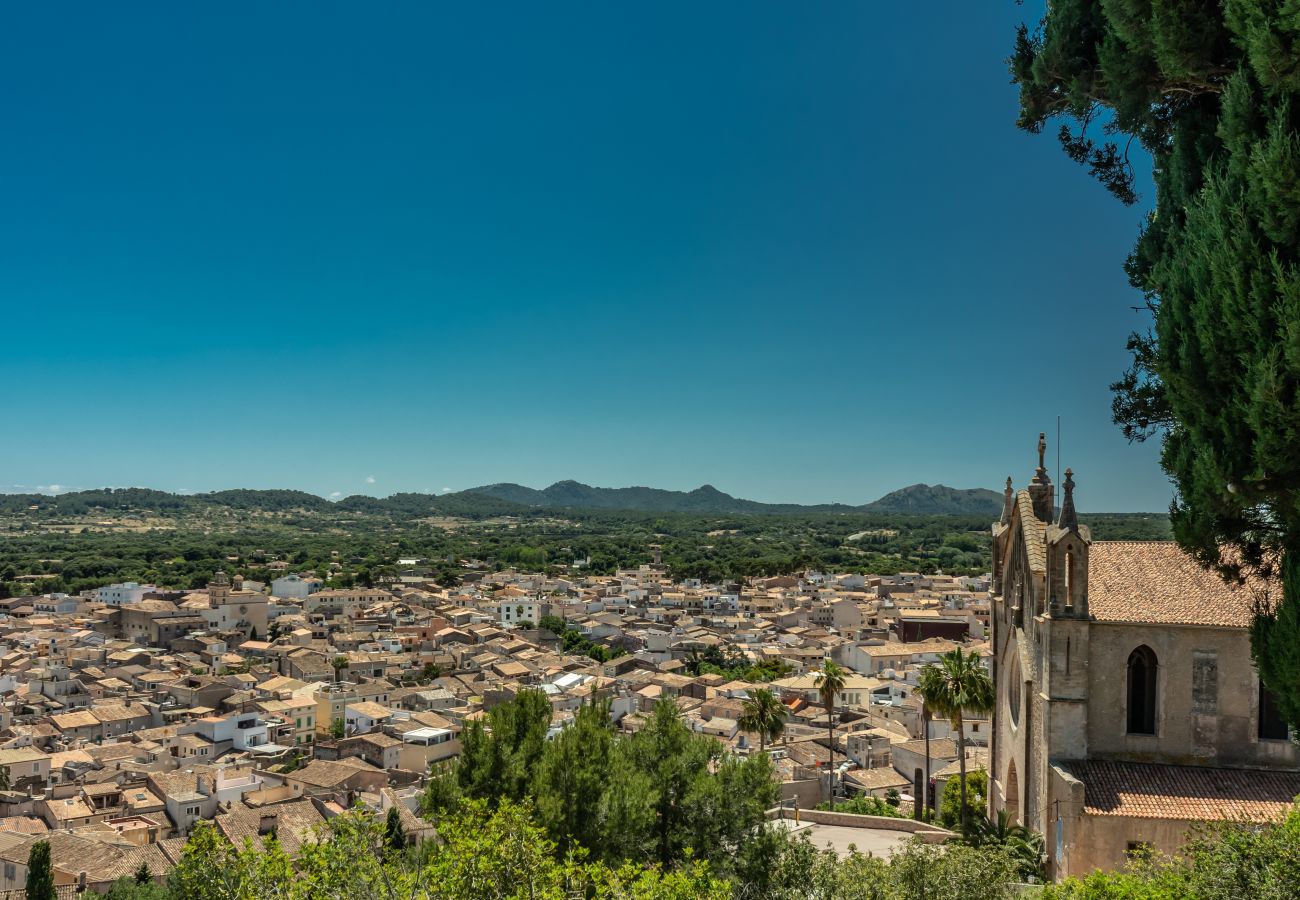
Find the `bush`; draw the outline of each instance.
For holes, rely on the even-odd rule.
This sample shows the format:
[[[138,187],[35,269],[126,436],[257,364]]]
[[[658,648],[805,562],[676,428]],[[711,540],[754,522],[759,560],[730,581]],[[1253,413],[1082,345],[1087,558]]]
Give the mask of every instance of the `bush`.
[[[900,810],[883,799],[870,795],[861,795],[835,804],[834,811],[855,814],[901,818],[908,818]],[[816,810],[831,810],[833,806],[828,802],[818,803]]]

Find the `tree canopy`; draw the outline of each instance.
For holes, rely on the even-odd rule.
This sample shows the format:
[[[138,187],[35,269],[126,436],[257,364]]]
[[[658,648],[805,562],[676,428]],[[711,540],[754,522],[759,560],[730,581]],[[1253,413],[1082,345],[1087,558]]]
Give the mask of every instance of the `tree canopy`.
[[[1177,488],[1171,516],[1175,538],[1199,560],[1232,580],[1251,573],[1282,576],[1282,597],[1262,598],[1251,638],[1260,673],[1293,724],[1300,725],[1300,358],[1300,102],[1300,30],[1293,4],[1264,0],[1226,0],[1220,4],[1181,0],[1059,0],[1036,29],[1021,28],[1009,63],[1020,92],[1020,128],[1039,133],[1052,119],[1062,122],[1058,135],[1068,156],[1084,164],[1124,203],[1136,202],[1133,143],[1145,149],[1153,161],[1154,205],[1126,266],[1131,281],[1145,296],[1154,322],[1128,339],[1134,363],[1115,384],[1114,418],[1131,440],[1162,439],[1162,464]]]

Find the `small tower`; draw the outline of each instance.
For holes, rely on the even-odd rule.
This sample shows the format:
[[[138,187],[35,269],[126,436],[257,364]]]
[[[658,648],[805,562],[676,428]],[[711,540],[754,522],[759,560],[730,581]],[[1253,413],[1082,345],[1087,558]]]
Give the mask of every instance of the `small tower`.
[[[1064,475],[1062,503],[1057,523],[1048,529],[1048,568],[1050,575],[1051,615],[1056,618],[1067,617],[1088,618],[1088,560],[1091,542],[1090,531],[1079,523],[1073,496],[1075,486],[1072,469],[1066,468]]]
[[[229,580],[224,571],[217,571],[208,585],[209,604],[210,608],[215,609],[226,603],[229,599],[231,588]]]
[[[1073,531],[1077,534],[1080,529],[1073,499],[1074,484],[1073,480],[1072,469],[1066,468],[1063,486],[1063,500],[1058,525],[1061,529]]]

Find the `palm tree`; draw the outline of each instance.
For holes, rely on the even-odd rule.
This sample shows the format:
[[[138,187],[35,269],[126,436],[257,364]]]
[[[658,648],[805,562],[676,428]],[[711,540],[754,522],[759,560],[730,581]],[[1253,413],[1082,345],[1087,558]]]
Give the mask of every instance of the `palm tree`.
[[[790,713],[770,689],[755,689],[743,703],[742,712],[737,723],[741,729],[747,732],[757,732],[760,738],[760,752],[764,752],[768,740],[775,741],[783,733],[785,720]]]
[[[968,822],[965,745],[963,718],[964,712],[987,713],[993,710],[995,694],[992,679],[980,661],[980,654],[974,650],[968,654],[957,648],[940,656],[939,664],[928,665],[921,670],[918,680],[917,692],[933,713],[947,718],[956,734],[961,784],[961,815],[963,826]]]
[[[1044,850],[1044,838],[1022,825],[1012,823],[1008,810],[999,810],[996,819],[980,817],[963,826],[961,842],[973,847],[994,846],[1005,848],[1015,863],[1021,877],[1029,880],[1042,878],[1042,861]]]
[[[830,777],[830,799],[831,809],[834,809],[835,770],[834,765],[834,713],[835,701],[845,685],[846,671],[831,660],[825,660],[821,669],[814,673],[814,679],[818,686],[819,695],[828,716]]]

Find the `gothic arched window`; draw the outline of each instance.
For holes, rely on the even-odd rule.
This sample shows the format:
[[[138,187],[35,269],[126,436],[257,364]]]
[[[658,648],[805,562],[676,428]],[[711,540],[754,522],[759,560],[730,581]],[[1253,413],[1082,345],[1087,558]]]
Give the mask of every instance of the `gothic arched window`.
[[[1144,645],[1133,650],[1128,660],[1127,675],[1127,733],[1133,734],[1155,735],[1156,729],[1157,673],[1158,669],[1157,658],[1150,648]]]

